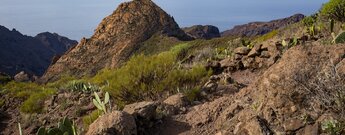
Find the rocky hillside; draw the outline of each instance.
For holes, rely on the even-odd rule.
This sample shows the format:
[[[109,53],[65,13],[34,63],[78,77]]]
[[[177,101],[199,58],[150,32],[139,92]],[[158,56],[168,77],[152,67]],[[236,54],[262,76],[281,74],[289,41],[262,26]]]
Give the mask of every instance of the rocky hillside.
[[[242,36],[251,37],[256,36],[263,35],[277,29],[282,28],[291,24],[301,21],[305,16],[301,14],[295,14],[295,15],[285,18],[281,19],[273,20],[269,22],[253,22],[246,24],[236,26],[233,28],[229,30],[227,30],[221,33],[222,36]]]
[[[265,35],[251,38],[221,37],[207,40],[201,39],[190,41],[182,41],[192,39],[181,30],[172,18],[150,0],[135,0],[120,5],[114,13],[103,20],[90,39],[82,39],[82,42],[70,50],[52,65],[44,77],[48,83],[24,82],[13,81],[7,75],[0,73],[0,134],[17,134],[21,131],[25,134],[35,134],[45,132],[47,134],[114,135],[260,135],[345,135],[345,35],[343,22],[334,20],[328,21],[321,15],[315,15],[303,20],[304,23],[293,24]],[[314,30],[320,24],[330,24],[329,28]],[[196,34],[208,31],[198,27],[193,28]],[[41,39],[50,42],[48,34]],[[26,77],[23,72],[16,77]],[[12,34],[21,34],[13,29]],[[339,4],[332,4],[337,10]],[[100,70],[95,76],[90,75]]]
[[[185,33],[192,37],[196,39],[210,39],[220,37],[220,33],[219,30],[216,26],[208,25],[202,26],[204,25],[194,25],[196,26],[187,27],[182,29],[186,32]]]
[[[42,33],[34,37],[24,35],[14,29],[12,31],[3,26],[0,26],[0,72],[2,72],[13,76],[22,71],[39,76],[43,75],[43,74],[51,63],[54,56],[61,55],[65,52],[70,48],[77,44],[77,42],[61,36],[57,34],[52,34],[48,32]]]
[[[87,74],[94,74],[98,71],[106,67],[111,68],[117,67],[128,59],[134,52],[140,48],[140,44],[156,34],[171,37],[175,37],[181,40],[188,40],[192,39],[183,32],[173,18],[150,0],[134,0],[134,1],[123,3],[110,15],[108,17],[104,18],[95,31],[94,35],[89,39],[82,39],[80,43],[72,50],[62,57],[53,65],[52,64],[43,78],[45,80],[50,80],[57,77],[60,74],[65,73],[69,73],[73,75],[79,76]]]

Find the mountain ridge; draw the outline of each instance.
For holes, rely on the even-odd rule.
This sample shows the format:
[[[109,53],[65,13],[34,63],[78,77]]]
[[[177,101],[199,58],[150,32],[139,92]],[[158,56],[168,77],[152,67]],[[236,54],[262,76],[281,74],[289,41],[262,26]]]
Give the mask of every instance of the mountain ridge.
[[[71,40],[65,37],[47,32],[42,33],[38,34],[34,37],[29,36],[21,34],[20,32],[15,29],[10,30],[5,27],[0,25],[0,45],[2,48],[0,51],[0,72],[6,73],[12,76],[22,71],[24,71],[30,74],[41,76],[45,71],[48,67],[51,62],[51,59],[56,55],[61,55],[71,47],[78,43],[77,41]],[[51,40],[43,40],[43,37],[47,37],[49,36]]]
[[[277,29],[282,28],[290,24],[298,22],[302,20],[305,16],[302,14],[296,14],[289,17],[278,19],[272,20],[268,22],[251,22],[246,24],[238,25],[234,26],[232,29],[221,32],[221,35],[224,36],[241,36],[250,37],[262,35],[270,32]]]

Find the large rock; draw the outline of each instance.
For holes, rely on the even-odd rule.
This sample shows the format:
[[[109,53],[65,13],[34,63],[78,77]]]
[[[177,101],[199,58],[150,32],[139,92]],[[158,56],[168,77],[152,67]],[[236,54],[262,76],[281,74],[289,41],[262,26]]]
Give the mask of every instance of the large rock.
[[[234,52],[235,54],[246,55],[250,52],[251,49],[247,48],[249,47],[239,47],[235,49],[234,48]]]
[[[192,39],[181,30],[175,20],[158,6],[150,0],[133,0],[133,1],[122,3],[118,7],[112,14],[102,20],[95,31],[94,35],[89,39],[83,38],[78,45],[60,58],[55,64],[50,66],[46,73],[43,77],[43,81],[56,80],[62,73],[70,73],[75,76],[81,76],[87,74],[95,74],[100,70],[106,68],[116,68],[129,59],[135,51],[141,48],[142,43],[146,41],[155,35],[158,36],[176,38],[180,40],[188,40]]]
[[[30,76],[26,73],[23,71],[21,71],[21,72],[17,74],[14,76],[14,80],[17,82],[27,82],[31,81]]]
[[[187,98],[184,94],[180,93],[173,95],[169,97],[163,101],[165,104],[173,106],[179,108],[185,107],[187,106],[189,102]]]
[[[106,114],[98,118],[95,122],[90,125],[87,133],[85,134],[88,135],[136,135],[137,133],[137,129],[135,121],[133,117],[129,114],[124,112],[116,111],[108,114]]]
[[[155,118],[156,114],[157,103],[153,102],[138,102],[140,103],[135,103],[127,105],[124,107],[123,111],[128,113],[132,115],[137,118],[139,117],[142,118],[149,120]]]
[[[170,109],[163,106],[159,106],[159,109],[158,107],[159,103],[155,102],[144,102],[146,101],[143,102],[135,103],[128,105],[125,106],[123,110],[123,111],[128,113],[134,116],[136,122],[138,133],[141,135],[150,134],[151,129],[159,125],[160,121],[164,116],[160,113],[165,112],[172,114],[176,113],[174,112],[175,110],[168,111],[165,109]],[[159,112],[156,110],[160,110]]]
[[[196,39],[210,39],[220,37],[220,33],[218,28],[216,26],[208,25],[202,26],[204,25],[195,25],[195,26],[184,28],[182,29],[186,32],[185,33],[192,37]]]

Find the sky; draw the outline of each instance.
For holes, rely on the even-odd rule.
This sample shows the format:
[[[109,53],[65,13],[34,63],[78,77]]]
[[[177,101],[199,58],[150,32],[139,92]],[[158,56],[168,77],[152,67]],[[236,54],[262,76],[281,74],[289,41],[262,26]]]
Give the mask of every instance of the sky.
[[[120,3],[129,0],[0,0],[0,24],[10,29],[14,28],[22,33],[26,35],[34,36],[39,33],[48,31],[57,33],[75,40],[79,40],[83,37],[90,37],[97,26],[103,18],[111,14],[117,7]],[[207,25],[215,25],[222,31],[229,29],[236,25],[242,24],[254,21],[267,21],[275,19],[287,17],[297,13],[301,13],[306,15],[310,15],[318,11],[323,3],[329,0],[152,0],[174,18],[181,27],[186,27],[198,24]]]

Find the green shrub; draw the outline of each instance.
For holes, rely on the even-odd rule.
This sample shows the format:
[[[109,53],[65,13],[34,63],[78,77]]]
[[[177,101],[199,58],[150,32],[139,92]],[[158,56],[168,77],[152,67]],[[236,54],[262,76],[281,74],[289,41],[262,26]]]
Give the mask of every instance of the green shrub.
[[[256,39],[257,42],[262,42],[272,38],[278,34],[278,30],[274,30],[266,34],[264,34],[264,35],[259,37],[259,38]]]
[[[0,85],[3,84],[5,84],[11,81],[11,77],[6,75],[0,74]]]
[[[14,97],[20,98],[24,98],[24,99],[28,98],[31,94],[40,92],[42,89],[42,87],[35,83],[32,83],[16,82],[13,81],[8,83],[3,87],[4,91],[5,92],[9,94]]]
[[[198,100],[198,99],[200,96],[200,91],[201,93],[200,87],[197,87],[191,90],[186,91],[184,92],[186,96],[189,101],[194,101]]]
[[[48,97],[56,92],[56,89],[46,88],[35,83],[32,83],[16,82],[13,81],[8,83],[2,88],[4,89],[4,93],[8,94],[10,96],[23,99],[24,101],[22,105],[20,106],[20,110],[25,113],[39,113],[42,111],[43,107],[44,100]]]
[[[331,135],[341,135],[344,128],[342,124],[336,120],[328,120],[323,122],[322,121],[321,129],[325,132]]]
[[[223,47],[218,47],[220,48],[216,48],[215,51],[213,58],[214,59],[218,60],[219,59],[224,59],[231,56],[231,51],[229,51],[230,49]]]
[[[88,129],[89,125],[90,125],[98,118],[100,118],[98,117],[102,114],[99,110],[95,110],[93,111],[88,115],[87,115],[82,118],[85,130],[86,129]]]
[[[310,27],[315,25],[317,19],[317,15],[310,15],[312,16],[308,16],[303,19],[302,22],[306,27]]]
[[[156,100],[162,97],[166,93],[176,93],[178,88],[181,89],[192,89],[195,87],[200,85],[203,80],[209,76],[210,72],[206,71],[205,67],[200,66],[196,66],[191,69],[186,69],[180,68],[180,63],[179,65],[178,59],[182,59],[186,52],[190,46],[185,44],[173,47],[170,51],[151,56],[138,55],[131,58],[123,67],[114,70],[106,69],[102,71],[90,80],[96,84],[103,85],[109,85],[105,87],[104,86],[104,90],[109,92],[116,100],[116,103],[120,106],[130,103],[145,100]]]
[[[5,105],[5,101],[6,100],[0,99],[0,108]]]
[[[341,43],[345,43],[345,32],[343,32],[341,33],[335,37],[334,42],[338,44]]]
[[[330,1],[322,6],[321,11],[320,10],[321,15],[328,17],[328,18],[343,22],[345,22],[345,0],[330,0]]]
[[[45,89],[38,93],[35,93],[31,95],[30,96],[27,100],[24,101],[20,108],[21,112],[28,113],[38,113],[42,112],[43,108],[44,102],[49,96],[55,93],[55,90],[49,89]]]
[[[69,75],[62,75],[59,80],[58,80],[54,82],[47,83],[46,86],[48,87],[60,89],[62,88],[66,88],[66,85],[70,84],[68,83],[75,80],[77,80],[77,78]]]

